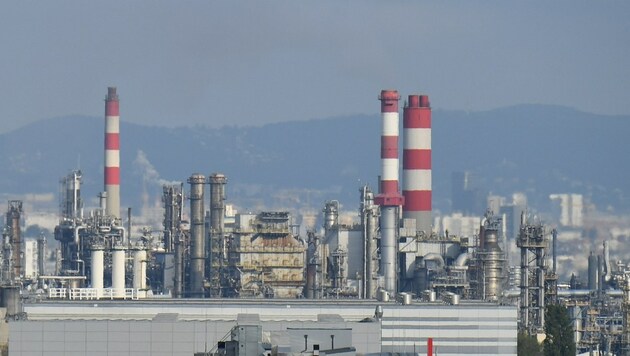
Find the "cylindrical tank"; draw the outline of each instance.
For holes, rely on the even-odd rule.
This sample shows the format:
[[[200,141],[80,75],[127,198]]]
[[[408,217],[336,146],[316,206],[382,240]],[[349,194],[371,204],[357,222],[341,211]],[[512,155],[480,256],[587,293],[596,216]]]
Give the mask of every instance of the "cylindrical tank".
[[[174,241],[175,247],[174,254],[175,252],[174,261],[174,275],[175,273],[174,282],[174,298],[183,298],[183,243],[180,236],[176,236]]]
[[[133,288],[142,291],[146,290],[146,273],[147,251],[145,250],[139,249],[134,251],[133,270],[134,271],[133,278]]]
[[[412,302],[412,294],[408,293],[400,293],[399,295],[401,300],[401,304],[404,305],[410,305]]]
[[[104,286],[104,281],[103,283],[104,275],[104,252],[102,248],[98,248],[96,249],[92,249],[91,254],[90,269],[91,273],[90,277],[91,283],[92,288],[96,289],[97,297],[101,297]]]
[[[492,220],[488,220],[483,229],[483,247],[481,255],[483,260],[483,271],[485,287],[484,288],[484,300],[496,301],[500,298],[502,291],[504,275],[504,266],[503,262],[504,258],[498,243],[499,239],[498,234],[498,222]]]
[[[120,298],[125,296],[125,249],[120,248],[112,250],[112,281],[113,295]]]
[[[389,301],[389,293],[388,291],[383,289],[379,289],[377,292],[377,300],[385,302]]]
[[[188,180],[190,187],[190,196],[191,222],[190,232],[191,236],[190,269],[190,288],[188,296],[200,298],[204,296],[204,290],[203,286],[205,269],[205,249],[204,206],[204,186],[206,182],[205,176],[198,174],[193,174]]]
[[[0,289],[0,298],[1,302],[0,305],[6,309],[7,316],[12,317],[17,315],[21,313],[20,286],[2,286]]]
[[[397,280],[396,276],[397,264],[397,225],[398,207],[394,206],[381,206],[381,269],[383,272],[385,283],[384,288],[394,295],[397,291]]]

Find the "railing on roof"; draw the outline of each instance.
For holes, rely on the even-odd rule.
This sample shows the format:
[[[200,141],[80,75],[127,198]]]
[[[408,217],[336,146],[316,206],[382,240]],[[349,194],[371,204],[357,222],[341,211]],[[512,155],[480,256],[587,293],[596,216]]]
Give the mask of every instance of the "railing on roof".
[[[48,298],[53,299],[87,300],[108,299],[122,299],[129,300],[127,299],[137,300],[139,297],[139,290],[132,288],[116,289],[118,288],[106,288],[102,289],[90,288],[49,288],[48,293]]]

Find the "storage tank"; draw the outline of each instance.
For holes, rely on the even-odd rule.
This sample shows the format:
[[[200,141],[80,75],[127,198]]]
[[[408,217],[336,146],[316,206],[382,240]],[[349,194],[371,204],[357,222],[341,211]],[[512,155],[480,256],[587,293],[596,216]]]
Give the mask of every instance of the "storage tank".
[[[92,247],[90,263],[90,270],[91,272],[90,277],[91,285],[96,291],[97,298],[101,296],[103,291],[104,285],[103,278],[104,280],[104,247],[100,245],[93,245]]]
[[[146,282],[146,271],[147,255],[147,251],[143,249],[138,249],[134,251],[133,270],[134,271],[133,278],[133,288],[143,292],[147,289]]]
[[[115,245],[112,251],[112,281],[113,295],[118,298],[123,298],[125,295],[125,252],[124,248]]]
[[[401,303],[403,305],[410,305],[412,302],[412,294],[403,292],[399,294]]]
[[[387,290],[383,289],[379,289],[377,292],[377,300],[385,302],[388,302],[389,300],[389,293]]]
[[[0,292],[1,306],[7,309],[7,317],[15,317],[21,313],[20,286],[0,286]]]

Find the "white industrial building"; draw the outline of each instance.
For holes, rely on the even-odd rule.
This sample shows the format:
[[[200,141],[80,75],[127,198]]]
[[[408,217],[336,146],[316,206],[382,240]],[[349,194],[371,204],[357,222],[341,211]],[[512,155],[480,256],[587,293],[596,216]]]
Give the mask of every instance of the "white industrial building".
[[[46,302],[23,305],[28,320],[9,321],[10,354],[19,356],[44,355],[190,355],[194,353],[212,351],[219,341],[225,341],[235,325],[259,325],[262,330],[261,341],[276,347],[278,354],[301,353],[306,340],[306,348],[312,351],[315,335],[308,342],[308,333],[302,330],[330,330],[330,335],[344,335],[330,341],[335,348],[354,346],[357,354],[404,353],[425,353],[428,337],[433,339],[434,355],[517,355],[517,310],[515,306],[502,306],[491,303],[465,303],[450,305],[441,302],[401,304],[395,302],[327,300],[312,301],[302,300],[194,300],[152,300],[117,302],[92,301]],[[300,350],[295,350],[296,330],[299,330]],[[331,348],[327,341],[318,339],[322,349]]]

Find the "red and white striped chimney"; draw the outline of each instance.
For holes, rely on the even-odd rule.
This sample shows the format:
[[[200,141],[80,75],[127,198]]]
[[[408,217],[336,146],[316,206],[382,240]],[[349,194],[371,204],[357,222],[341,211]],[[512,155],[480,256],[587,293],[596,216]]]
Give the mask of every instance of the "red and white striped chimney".
[[[399,163],[398,148],[399,124],[398,101],[400,97],[396,90],[384,90],[380,93],[382,124],[381,147],[381,157],[382,171],[380,179],[380,192],[374,199],[375,203],[380,206],[381,217],[380,221],[381,243],[381,269],[384,279],[384,289],[393,294],[397,294],[397,253],[399,217],[399,207],[403,204],[404,199],[399,190],[398,179]]]
[[[105,137],[104,142],[105,154],[104,183],[106,195],[106,214],[120,219],[120,155],[119,118],[119,99],[116,91],[116,87],[108,87],[108,93],[105,102]]]
[[[409,95],[407,104],[403,112],[403,193],[404,197],[403,218],[411,218],[416,220],[416,230],[430,234],[432,230],[432,183],[431,160],[431,112],[428,95]]]
[[[401,98],[396,90],[382,90],[379,99],[381,103],[382,130],[381,141],[381,163],[382,167],[380,181],[379,194],[375,199],[376,205],[387,206],[400,206],[404,202],[399,190],[399,161],[398,150],[399,128],[399,123],[398,100]]]

